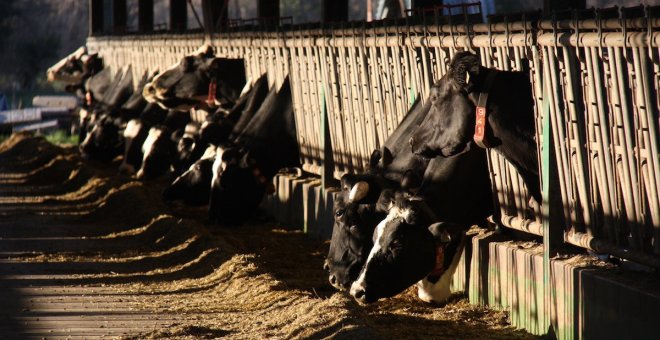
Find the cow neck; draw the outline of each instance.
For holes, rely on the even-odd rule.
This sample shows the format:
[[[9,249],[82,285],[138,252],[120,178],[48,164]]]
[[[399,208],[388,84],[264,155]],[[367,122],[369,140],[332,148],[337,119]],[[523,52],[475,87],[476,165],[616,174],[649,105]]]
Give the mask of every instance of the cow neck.
[[[206,102],[207,105],[211,108],[216,108],[220,105],[217,105],[217,98],[216,94],[217,88],[217,80],[214,78],[212,78],[209,83],[208,92],[208,96]]]
[[[275,190],[274,185],[273,185],[271,180],[268,179],[257,166],[254,166],[252,172],[252,173],[256,180],[265,190],[267,194],[271,194],[275,192]]]
[[[444,255],[446,246],[447,245],[436,239],[435,250],[435,264],[433,269],[426,277],[427,280],[432,283],[436,283],[440,278],[445,271],[444,264]]]
[[[487,75],[480,88],[475,110],[475,130],[473,138],[477,145],[483,148],[489,148],[493,145],[487,137],[487,129],[488,117],[487,104],[488,96],[498,72],[493,70],[491,70]]]

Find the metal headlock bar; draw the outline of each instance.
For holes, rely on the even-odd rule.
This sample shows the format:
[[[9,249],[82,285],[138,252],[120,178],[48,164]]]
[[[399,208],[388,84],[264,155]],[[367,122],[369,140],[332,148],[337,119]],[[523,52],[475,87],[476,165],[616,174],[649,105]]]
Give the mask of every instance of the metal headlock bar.
[[[536,140],[540,151],[546,138],[552,148],[552,169],[544,161],[540,172],[557,171],[551,187],[556,188],[556,203],[545,214],[538,204],[530,204],[527,188],[513,166],[492,150],[487,152],[491,181],[501,221],[504,226],[543,236],[543,222],[549,220],[552,233],[558,232],[566,243],[660,268],[660,77],[660,19],[648,14],[644,18],[602,17],[601,12],[581,21],[576,13],[571,19],[450,25],[440,22],[438,10],[434,10],[435,21],[422,25],[407,20],[396,25],[376,24],[344,24],[340,27],[304,28],[272,32],[241,31],[217,34],[210,40],[201,34],[89,37],[87,44],[90,52],[98,52],[112,68],[131,64],[135,80],[146,71],[163,70],[206,42],[214,46],[218,56],[245,59],[247,77],[252,81],[267,72],[270,86],[279,86],[286,76],[290,77],[303,170],[320,176],[327,169],[338,179],[345,172],[357,173],[366,170],[371,151],[381,145],[397,126],[416,97],[425,100],[434,81],[446,74],[449,61],[460,50],[472,49],[478,52],[485,67],[528,72],[533,91],[537,129]],[[334,168],[324,169],[325,145],[323,134],[328,128]],[[543,135],[543,118],[548,118],[547,135]]]

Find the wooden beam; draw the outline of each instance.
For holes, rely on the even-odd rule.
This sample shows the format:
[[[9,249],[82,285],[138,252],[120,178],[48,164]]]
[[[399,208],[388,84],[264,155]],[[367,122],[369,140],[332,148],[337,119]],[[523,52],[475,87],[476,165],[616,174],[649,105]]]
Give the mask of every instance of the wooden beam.
[[[127,29],[127,0],[113,0],[112,11],[113,9],[113,33],[125,33]]]
[[[586,9],[586,0],[544,0],[543,5],[544,3],[543,11],[546,16],[551,15],[553,11],[559,11],[573,9]]]
[[[187,28],[187,0],[170,0],[170,30],[175,31],[185,31]]]
[[[138,0],[138,30],[141,32],[149,32],[153,31],[154,23],[154,5],[153,0]]]
[[[412,3],[412,9],[422,8],[435,6],[443,4],[443,0],[413,0]]]
[[[322,15],[322,22],[339,22],[348,21],[348,0],[323,0]]]
[[[103,32],[103,25],[104,27],[103,18],[103,0],[89,0],[89,35],[92,36],[97,35]]]
[[[280,0],[257,0],[257,17],[264,19],[266,23],[271,22],[276,25],[280,24],[279,23],[280,13]]]
[[[210,34],[219,31],[223,31],[226,26],[226,22],[228,17],[228,0],[202,0],[203,19],[203,23],[206,34]]]

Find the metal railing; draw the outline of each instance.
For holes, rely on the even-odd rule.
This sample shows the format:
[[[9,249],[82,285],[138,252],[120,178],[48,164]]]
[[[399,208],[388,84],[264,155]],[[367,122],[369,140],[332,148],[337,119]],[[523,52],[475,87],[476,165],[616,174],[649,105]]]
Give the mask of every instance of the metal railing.
[[[365,171],[371,150],[379,147],[396,127],[416,97],[426,98],[432,84],[446,72],[449,60],[461,49],[479,52],[483,66],[504,70],[527,71],[533,86],[539,151],[545,138],[552,142],[558,179],[550,185],[558,187],[561,199],[550,208],[560,217],[552,219],[553,227],[567,243],[629,259],[660,268],[660,143],[659,139],[660,83],[660,20],[649,14],[650,7],[642,17],[612,16],[612,12],[576,13],[571,18],[534,22],[526,20],[502,23],[448,25],[439,20],[429,24],[368,25],[355,23],[331,28],[298,29],[274,32],[235,32],[216,35],[210,42],[220,57],[244,58],[249,80],[267,72],[271,86],[290,77],[303,170],[319,175],[323,173],[326,158],[332,155],[334,167],[331,171],[337,179],[344,173]],[[108,66],[132,64],[137,76],[147,70],[163,69],[205,42],[204,35],[152,35],[148,36],[92,37],[87,41],[89,49],[100,53]],[[488,157],[492,183],[502,223],[510,227],[542,236],[544,217],[539,206],[530,205],[525,185],[512,166],[492,150]],[[551,133],[544,137],[541,123],[545,117],[550,119]],[[332,150],[325,150],[323,137],[326,127],[330,133]],[[551,169],[542,167],[541,174],[547,174]]]

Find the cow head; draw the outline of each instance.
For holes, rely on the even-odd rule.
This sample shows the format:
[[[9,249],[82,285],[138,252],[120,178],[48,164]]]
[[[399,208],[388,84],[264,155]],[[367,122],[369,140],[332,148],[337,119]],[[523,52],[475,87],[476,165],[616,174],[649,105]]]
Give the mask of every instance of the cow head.
[[[197,123],[188,123],[186,126],[182,137],[178,139],[175,156],[172,165],[172,169],[175,176],[182,174],[187,169],[204,153],[206,145],[202,143],[199,136],[200,128]]]
[[[163,200],[168,201],[183,200],[185,204],[196,206],[208,204],[210,195],[213,172],[213,164],[215,159],[216,147],[208,147],[201,159],[197,160],[189,169],[175,179],[163,192]]]
[[[123,141],[120,135],[121,122],[111,116],[103,114],[97,118],[94,113],[91,119],[87,126],[87,132],[83,141],[81,142],[79,148],[84,158],[95,159],[103,161],[110,161],[121,152]]]
[[[270,178],[263,176],[250,153],[237,147],[228,147],[222,146],[217,149],[216,157],[213,167],[213,174],[209,210],[209,217],[211,221],[226,224],[241,224],[256,208],[263,197],[272,186]]]
[[[378,207],[378,199],[384,194],[382,182],[382,178],[372,175],[356,175],[348,174],[341,177],[341,191],[335,195],[334,211],[335,221],[328,255],[325,262],[325,266],[329,273],[329,283],[339,290],[349,289],[350,285],[357,277],[363,265],[372,246],[372,235],[376,225],[386,216],[386,211]]]
[[[142,146],[143,159],[141,167],[135,176],[140,179],[155,179],[165,174],[169,169],[175,154],[176,145],[173,139],[173,133],[166,127],[159,126],[151,128]]]
[[[100,71],[103,67],[103,60],[96,54],[88,54],[86,47],[80,47],[79,49],[61,60],[47,70],[47,78],[49,82],[57,81],[61,81],[71,85],[80,84],[88,77]]]
[[[390,297],[400,293],[417,282],[426,278],[437,283],[441,277],[451,276],[453,271],[444,270],[447,260],[451,263],[457,254],[458,244],[462,244],[464,237],[464,232],[458,225],[451,223],[435,223],[433,215],[422,200],[405,198],[401,194],[397,196],[390,204],[390,208],[386,218],[377,226],[373,236],[374,244],[362,269],[357,279],[351,286],[350,293],[354,298],[363,303],[370,303],[382,298]],[[445,279],[442,283],[449,282]]]
[[[451,62],[447,73],[431,87],[429,99],[431,107],[426,117],[410,138],[410,143],[414,153],[430,158],[440,155],[446,157],[457,155],[468,150],[473,137],[475,122],[474,112],[475,106],[468,96],[471,91],[469,77],[476,77],[480,69],[478,56],[468,52],[462,52],[457,54]]]
[[[143,88],[143,95],[148,102],[156,102],[164,108],[187,111],[196,106],[205,103],[209,96],[209,91],[217,91],[210,96],[215,98],[218,105],[232,105],[237,98],[245,82],[244,69],[237,66],[242,66],[242,60],[231,61],[227,59],[215,58],[211,45],[204,45],[194,53],[184,57],[176,64],[158,75]],[[212,81],[216,81],[215,86],[210,86]],[[219,77],[221,73],[226,76]]]

